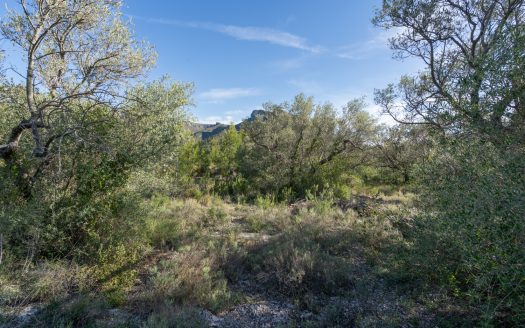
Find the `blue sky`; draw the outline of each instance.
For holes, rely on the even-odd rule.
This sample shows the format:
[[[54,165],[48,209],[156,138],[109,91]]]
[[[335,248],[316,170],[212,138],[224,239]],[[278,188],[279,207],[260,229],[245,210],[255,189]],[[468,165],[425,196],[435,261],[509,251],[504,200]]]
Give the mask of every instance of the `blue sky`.
[[[386,42],[391,33],[374,28],[370,21],[376,8],[380,5],[380,0],[225,0],[221,1],[203,0],[170,1],[160,0],[126,0],[122,9],[132,20],[136,37],[149,41],[155,47],[158,54],[157,67],[150,73],[150,78],[157,78],[166,74],[177,80],[195,83],[193,117],[202,122],[237,122],[268,101],[278,103],[289,100],[301,92],[314,97],[319,102],[331,102],[339,108],[353,98],[365,96],[371,112],[377,114],[372,97],[373,90],[397,81],[402,74],[416,72],[419,65],[413,61],[399,61],[393,59]],[[16,6],[10,0],[8,6]]]

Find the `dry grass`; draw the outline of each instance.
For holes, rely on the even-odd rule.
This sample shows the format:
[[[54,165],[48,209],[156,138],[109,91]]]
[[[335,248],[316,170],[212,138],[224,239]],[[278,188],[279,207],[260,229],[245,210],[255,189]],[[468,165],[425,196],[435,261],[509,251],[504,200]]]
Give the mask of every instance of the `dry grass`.
[[[95,270],[62,263],[49,263],[31,269],[24,281],[26,286],[16,285],[8,275],[1,274],[0,296],[13,306],[22,297],[29,297],[29,302],[74,299],[66,301],[63,306],[49,308],[43,322],[74,322],[83,327],[103,322],[110,308],[116,306],[127,311],[126,322],[142,323],[144,327],[186,327],[180,322],[192,322],[192,326],[199,326],[204,322],[197,309],[206,309],[215,313],[232,309],[253,299],[282,299],[292,303],[300,310],[314,312],[314,319],[301,319],[296,322],[299,326],[356,326],[399,325],[408,321],[425,324],[435,322],[429,313],[435,305],[427,306],[418,293],[388,287],[389,278],[399,285],[403,266],[398,264],[400,251],[410,247],[403,235],[415,213],[405,206],[412,201],[412,195],[396,194],[384,197],[385,202],[375,206],[371,216],[363,216],[352,210],[345,211],[332,207],[327,200],[314,200],[304,206],[294,207],[276,204],[269,206],[263,201],[257,205],[230,204],[213,197],[181,200],[157,198],[152,201],[152,210],[147,221],[147,234],[152,248],[148,256],[135,265],[119,273],[124,277],[130,272],[133,286],[91,296],[100,301],[93,302],[94,310],[84,296],[88,290],[102,290],[93,277]],[[92,319],[85,321],[78,321],[83,314]],[[383,316],[378,316],[377,311],[383,311]]]

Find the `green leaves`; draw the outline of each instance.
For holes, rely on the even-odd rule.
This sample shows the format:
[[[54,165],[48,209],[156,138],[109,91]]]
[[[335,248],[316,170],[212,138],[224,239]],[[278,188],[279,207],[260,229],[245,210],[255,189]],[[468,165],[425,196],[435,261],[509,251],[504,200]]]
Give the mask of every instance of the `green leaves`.
[[[382,90],[376,90],[376,103],[399,122],[426,124],[453,133],[476,134],[496,144],[524,143],[523,135],[525,111],[523,96],[525,88],[524,80],[516,76],[525,69],[522,53],[525,49],[524,6],[523,0],[515,0],[502,2],[415,0],[386,0],[374,19],[375,25],[397,32],[390,40],[390,46],[400,58],[412,57],[421,60],[425,69],[414,76],[404,76],[396,86],[391,85]]]
[[[454,251],[457,262],[445,264],[455,273],[454,282],[450,287],[456,295],[463,295],[474,304],[481,304],[480,309],[487,320],[508,320],[507,325],[515,318],[523,317],[523,300],[520,295],[524,294],[524,286],[520,280],[524,273],[523,264],[525,257],[525,225],[523,221],[525,213],[525,155],[522,150],[516,149],[512,151],[500,149],[489,143],[474,139],[445,142],[433,150],[431,161],[420,166],[418,183],[422,201],[429,213],[434,213],[432,227]]]
[[[265,104],[265,115],[242,125],[246,135],[246,143],[242,151],[241,171],[255,189],[263,193],[281,194],[286,189],[290,189],[298,197],[304,196],[307,189],[311,189],[315,185],[322,185],[326,183],[336,185],[342,174],[354,164],[353,160],[361,160],[368,142],[376,131],[375,122],[364,109],[365,103],[361,100],[350,101],[344,109],[342,114],[338,114],[331,104],[315,104],[312,98],[308,98],[303,95],[298,95],[291,104],[286,103],[278,105]]]

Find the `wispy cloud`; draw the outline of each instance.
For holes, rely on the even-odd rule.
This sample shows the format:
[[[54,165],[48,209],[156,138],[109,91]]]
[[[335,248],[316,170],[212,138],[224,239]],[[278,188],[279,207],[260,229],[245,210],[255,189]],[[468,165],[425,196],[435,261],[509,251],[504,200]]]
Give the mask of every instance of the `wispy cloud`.
[[[199,100],[210,103],[218,103],[223,102],[227,100],[235,99],[245,97],[256,96],[261,94],[261,90],[254,88],[215,88],[203,92],[197,95]]]
[[[210,124],[220,123],[227,124],[234,123],[236,122],[233,117],[234,116],[228,115],[224,116],[207,116],[198,120],[199,123]]]
[[[253,109],[258,107],[255,107],[251,109],[242,109],[227,111],[222,115],[212,115],[203,117],[198,119],[199,122],[209,124],[213,124],[217,122],[224,123],[222,124],[236,123],[240,122],[244,119],[249,116]]]
[[[232,110],[230,111],[226,111],[225,114],[228,115],[248,115],[250,112],[250,110]]]
[[[297,18],[294,14],[290,14],[290,16],[289,14],[285,20],[285,25],[287,26],[293,23],[297,20]]]
[[[337,54],[338,57],[348,59],[363,59],[368,57],[378,52],[388,50],[389,45],[388,44],[389,39],[397,35],[400,31],[396,29],[392,29],[385,31],[381,31],[368,40],[363,42],[357,43],[352,44],[341,48],[341,49]]]
[[[196,22],[147,17],[128,15],[133,19],[141,20],[151,23],[184,27],[208,30],[224,34],[239,40],[267,42],[273,44],[302,50],[314,53],[319,53],[323,51],[322,47],[310,44],[307,39],[287,32],[264,27],[242,26],[218,24],[207,22]]]
[[[282,46],[300,49],[314,53],[318,53],[322,50],[321,47],[309,45],[306,39],[302,37],[286,32],[268,28],[256,27],[244,27],[229,25],[217,25],[215,30],[241,40],[258,41],[263,41]]]
[[[303,66],[304,60],[301,56],[297,58],[293,58],[276,61],[272,64],[279,69],[285,71],[299,68]]]

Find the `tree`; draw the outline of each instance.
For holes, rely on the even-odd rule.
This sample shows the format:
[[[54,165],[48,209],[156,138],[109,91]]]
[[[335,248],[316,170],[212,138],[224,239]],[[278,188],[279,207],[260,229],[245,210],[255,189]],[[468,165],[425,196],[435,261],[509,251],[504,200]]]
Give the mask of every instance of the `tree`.
[[[265,104],[265,111],[254,120],[246,123],[242,127],[246,134],[246,142],[243,152],[242,170],[245,177],[250,179],[251,183],[263,192],[278,193],[288,189],[300,197],[308,188],[312,188],[317,184],[320,188],[326,183],[336,183],[341,172],[350,168],[357,163],[351,159],[362,157],[370,139],[375,132],[375,124],[371,117],[363,110],[364,104],[362,100],[349,101],[339,116],[331,104],[316,105],[312,98],[308,98],[303,95],[298,95],[291,104]],[[363,162],[359,159],[357,166]]]
[[[389,42],[398,58],[413,57],[421,59],[425,67],[423,72],[414,77],[404,76],[397,86],[390,85],[385,89],[376,91],[376,102],[397,121],[403,123],[430,124],[448,132],[474,133],[486,137],[495,142],[525,142],[525,80],[522,75],[525,68],[525,9],[523,0],[494,0],[490,1],[454,0],[385,0],[373,21],[378,26],[399,31]]]
[[[403,77],[397,86],[391,85],[383,90],[376,91],[376,102],[401,123],[431,125],[441,132],[429,154],[429,160],[419,166],[416,178],[420,201],[426,213],[419,219],[425,234],[435,236],[435,242],[448,246],[445,253],[440,256],[441,265],[435,270],[455,293],[463,296],[476,306],[485,325],[511,326],[523,324],[524,315],[523,260],[525,256],[525,226],[522,221],[525,216],[525,147],[525,78],[525,0],[385,0],[374,21],[381,27],[398,29],[399,33],[390,40],[391,46],[399,57],[409,56],[421,59],[426,69],[416,77]],[[429,239],[423,236],[419,241],[423,246]],[[432,249],[432,267],[436,264]]]
[[[376,150],[374,158],[378,166],[391,172],[396,176],[401,178],[402,183],[408,183],[411,179],[413,166],[422,159],[426,157],[431,148],[431,141],[425,128],[420,126],[395,125],[397,126],[385,127],[378,133],[379,139],[375,145]]]
[[[0,226],[8,253],[16,257],[31,253],[36,258],[65,258],[86,262],[96,262],[99,256],[114,256],[116,247],[121,247],[122,260],[132,261],[145,231],[143,223],[144,214],[142,205],[144,198],[159,192],[167,193],[173,191],[173,172],[179,169],[174,165],[180,153],[180,146],[185,140],[185,106],[189,104],[190,86],[161,80],[135,86],[126,92],[132,98],[140,97],[142,102],[131,101],[123,106],[117,115],[103,105],[89,111],[89,119],[98,124],[86,125],[79,136],[85,137],[86,142],[79,142],[74,138],[59,140],[57,153],[48,157],[46,165],[31,186],[31,198],[21,195],[12,176],[10,168],[0,164]],[[21,153],[30,155],[32,143],[23,141],[19,149]],[[4,106],[0,106],[0,120],[14,121],[3,111],[12,112]],[[32,163],[20,160],[19,167],[32,167]],[[77,115],[78,111],[72,110],[70,115]],[[96,144],[88,140],[97,140]]]
[[[12,85],[9,92],[4,94],[4,103],[21,119],[12,126],[5,144],[0,145],[0,156],[8,166],[15,168],[19,176],[19,187],[29,196],[31,182],[51,158],[60,153],[60,143],[67,139],[82,143],[102,144],[96,133],[88,134],[90,127],[100,124],[101,116],[94,114],[101,110],[118,115],[118,111],[126,104],[126,82],[141,75],[154,61],[155,55],[150,47],[133,39],[128,27],[122,19],[119,11],[120,0],[83,0],[75,1],[53,0],[20,0],[20,11],[10,10],[0,26],[2,36],[21,49],[25,55],[26,66],[23,72],[17,72],[25,81],[23,86]],[[32,153],[20,155],[35,163],[29,170],[23,169],[15,155],[19,152],[19,145],[27,130],[31,132]]]
[[[146,83],[140,83],[127,91],[127,98],[131,99],[121,110],[118,122],[114,129],[115,135],[109,140],[104,140],[105,145],[110,145],[109,149],[124,150],[127,155],[128,168],[134,171],[132,179],[137,192],[147,197],[156,193],[173,194],[180,181],[177,181],[180,176],[185,174],[185,169],[179,166],[181,156],[187,156],[186,149],[190,150],[193,145],[190,141],[192,137],[186,129],[186,123],[188,119],[187,110],[191,103],[192,84],[173,82],[166,76],[161,79]],[[193,160],[191,156],[185,160]]]
[[[232,194],[239,191],[238,189],[242,184],[242,177],[239,172],[239,151],[243,141],[243,134],[237,130],[235,126],[231,124],[228,129],[208,142],[204,142],[203,146],[205,151],[204,157],[206,158],[206,173],[213,177],[214,183],[214,190],[222,194]]]

